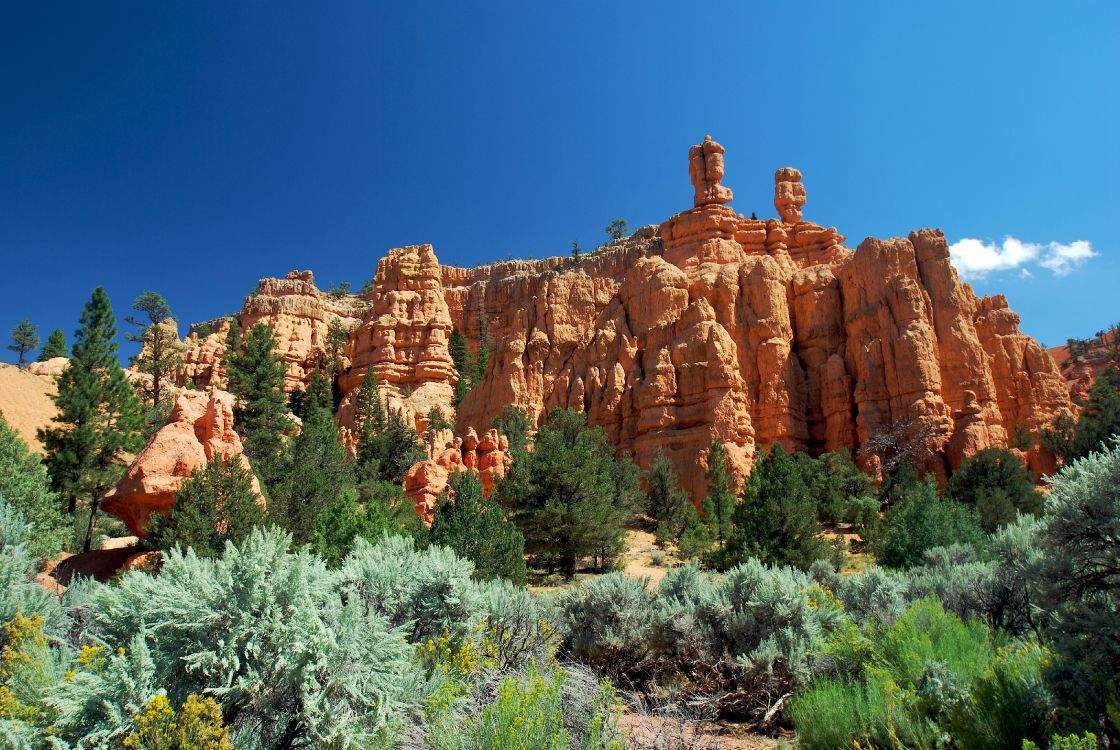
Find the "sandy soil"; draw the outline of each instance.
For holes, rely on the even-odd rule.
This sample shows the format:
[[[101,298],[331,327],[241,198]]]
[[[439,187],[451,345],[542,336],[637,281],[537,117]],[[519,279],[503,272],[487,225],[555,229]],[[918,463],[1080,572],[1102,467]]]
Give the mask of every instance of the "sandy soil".
[[[6,420],[21,436],[34,451],[42,453],[42,446],[36,435],[38,429],[46,426],[56,413],[51,397],[55,392],[54,383],[45,378],[33,375],[12,365],[0,363],[0,411]]]

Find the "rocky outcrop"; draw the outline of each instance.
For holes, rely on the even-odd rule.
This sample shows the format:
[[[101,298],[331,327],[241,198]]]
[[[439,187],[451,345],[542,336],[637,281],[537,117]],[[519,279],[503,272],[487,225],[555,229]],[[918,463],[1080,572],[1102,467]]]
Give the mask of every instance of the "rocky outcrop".
[[[836,230],[803,219],[807,198],[800,171],[785,167],[775,174],[775,200],[780,219],[748,220],[723,203],[706,199],[712,182],[698,179],[700,145],[689,152],[696,207],[671,218],[656,231],[599,252],[571,272],[527,271],[480,279],[450,294],[462,302],[450,306],[457,326],[474,337],[481,316],[495,345],[488,373],[460,406],[459,428],[488,425],[504,404],[517,405],[539,421],[548,408],[564,406],[586,411],[590,424],[602,426],[614,444],[646,466],[659,448],[675,461],[685,486],[697,500],[703,496],[706,449],[714,437],[726,442],[735,470],[745,475],[757,446],[779,442],[790,449],[817,452],[848,449],[873,470],[878,458],[862,450],[875,437],[908,424],[908,433],[929,440],[928,468],[943,475],[967,455],[988,445],[1004,445],[1016,425],[1037,426],[1069,406],[1056,369],[1037,344],[1023,334],[1002,298],[978,298],[950,266],[946,238],[934,229],[891,240],[868,239],[853,253]]]
[[[339,386],[344,395],[339,414],[340,424],[354,429],[357,396],[368,368],[372,368],[390,410],[400,413],[421,433],[427,428],[430,410],[437,409],[449,418],[453,413],[454,387],[458,378],[448,347],[452,323],[442,285],[440,266],[431,245],[416,245],[392,250],[378,264],[370,308],[350,339],[350,370],[340,378]]]
[[[269,327],[277,340],[277,352],[282,355],[286,370],[284,387],[286,392],[305,388],[313,372],[323,361],[327,347],[328,328],[333,320],[338,320],[349,330],[356,328],[370,305],[360,296],[322,292],[315,285],[313,274],[309,271],[293,271],[281,279],[263,278],[254,292],[247,297],[241,311],[235,315],[244,333],[261,322]],[[224,365],[225,343],[231,319],[225,318],[192,327],[184,343],[183,364],[178,377],[179,382],[191,382],[197,388],[226,386]]]
[[[441,495],[448,490],[453,473],[472,470],[480,476],[484,496],[488,498],[496,483],[506,475],[512,463],[507,437],[492,429],[486,431],[480,440],[474,429],[469,429],[464,438],[454,437],[452,430],[436,430],[428,442],[429,458],[413,465],[407,473],[403,482],[406,497],[412,501],[417,512],[426,524],[431,525]]]
[[[237,460],[249,469],[240,439],[233,428],[233,417],[228,395],[185,392],[178,397],[166,424],[155,433],[114,488],[105,495],[101,509],[122,519],[131,532],[141,537],[146,535],[147,522],[152,513],[168,513],[184,480],[217,456]],[[259,485],[254,478],[254,490],[264,504]]]
[[[779,442],[791,450],[824,451],[847,449],[872,471],[880,464],[884,435],[923,442],[926,468],[943,476],[968,455],[989,445],[1005,445],[1017,428],[1036,429],[1071,404],[1054,360],[1018,328],[1018,319],[1001,296],[979,298],[950,265],[947,241],[939,230],[925,229],[892,240],[865,239],[854,252],[836,229],[806,220],[807,190],[801,171],[787,166],[775,172],[775,219],[746,218],[729,206],[722,146],[708,138],[688,152],[694,207],[583,257],[504,262],[468,269],[440,265],[430,245],[394,249],[379,263],[371,295],[331,299],[316,290],[308,274],[290,274],[286,280],[265,280],[241,313],[243,328],[263,320],[277,332],[293,389],[305,382],[332,315],[352,324],[339,420],[345,435],[354,425],[354,400],[370,366],[389,405],[422,431],[432,407],[450,416],[456,376],[447,346],[453,325],[466,336],[472,349],[490,349],[488,369],[456,410],[458,445],[445,445],[406,480],[411,498],[428,511],[450,472],[469,462],[471,429],[483,435],[506,404],[525,410],[537,424],[554,406],[576,409],[644,467],[659,449],[672,459],[693,499],[703,498],[706,454],[713,437],[726,443],[732,466],[741,477],[748,472],[757,447]],[[200,336],[191,356],[196,380],[219,365],[221,354]],[[1027,459],[1040,470],[1047,462],[1036,450]]]
[[[1116,324],[1105,330],[1099,332],[1095,337],[1085,340],[1070,339],[1067,344],[1051,348],[1047,350],[1057,364],[1073,400],[1084,403],[1089,397],[1089,392],[1095,381],[1106,369],[1120,367],[1120,324]]]

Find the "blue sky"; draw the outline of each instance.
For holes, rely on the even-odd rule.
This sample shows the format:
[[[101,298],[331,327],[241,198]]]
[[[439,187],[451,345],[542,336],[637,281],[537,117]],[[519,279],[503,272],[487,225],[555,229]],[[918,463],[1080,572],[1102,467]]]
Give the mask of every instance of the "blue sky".
[[[255,2],[125,3],[6,3],[0,10],[0,248],[6,270],[0,333],[27,316],[46,334],[57,325],[70,335],[94,285],[105,284],[119,316],[147,288],[163,293],[183,322],[203,320],[234,311],[259,278],[310,267],[322,286],[367,280],[388,247],[431,242],[442,262],[469,265],[505,258],[567,253],[572,239],[593,248],[611,219],[625,216],[634,228],[691,207],[686,149],[709,133],[727,147],[727,179],[739,212],[772,216],[773,170],[787,164],[802,169],[809,194],[806,218],[839,228],[853,248],[867,235],[886,237],[936,225],[966,254],[978,292],[1005,292],[1029,332],[1050,346],[1119,320],[1120,196],[1120,3],[1104,2],[1057,7],[1040,3],[785,3],[774,9],[741,2],[693,4],[644,2],[488,3]]]

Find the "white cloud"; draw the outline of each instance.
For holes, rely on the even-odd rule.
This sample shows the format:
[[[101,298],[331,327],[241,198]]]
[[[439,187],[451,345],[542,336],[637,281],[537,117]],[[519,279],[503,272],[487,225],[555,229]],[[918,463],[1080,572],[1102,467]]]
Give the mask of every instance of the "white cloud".
[[[1052,271],[1055,275],[1060,276],[1066,275],[1083,265],[1088,259],[1097,255],[1088,241],[1076,241],[1069,244],[1065,244],[1053,242],[1048,245],[1046,256],[1040,261],[1040,265]]]
[[[1028,265],[1035,264],[1050,271],[1057,276],[1066,275],[1083,265],[1088,259],[1097,255],[1088,241],[1076,241],[1068,244],[1056,242],[1043,243],[1027,243],[1008,235],[1000,244],[988,243],[978,239],[964,238],[950,245],[951,260],[964,280],[984,279],[989,273],[1020,269],[1019,275],[1025,278],[1032,275]]]

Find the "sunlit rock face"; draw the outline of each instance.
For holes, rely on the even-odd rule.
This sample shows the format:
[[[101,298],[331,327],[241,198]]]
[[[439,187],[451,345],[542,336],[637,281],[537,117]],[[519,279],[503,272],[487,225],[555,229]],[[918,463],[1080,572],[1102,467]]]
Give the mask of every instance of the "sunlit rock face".
[[[378,264],[371,293],[338,297],[317,291],[308,274],[265,281],[241,313],[242,325],[261,321],[277,330],[292,389],[307,383],[332,316],[344,320],[351,331],[345,367],[339,379],[341,433],[352,444],[355,398],[369,366],[377,375],[385,402],[422,431],[433,408],[455,418],[457,436],[484,435],[506,404],[522,409],[539,425],[554,406],[576,409],[644,467],[660,449],[673,461],[694,500],[703,499],[707,451],[714,437],[724,442],[738,477],[746,476],[758,449],[774,443],[815,453],[845,448],[874,472],[882,457],[866,448],[888,431],[924,441],[923,467],[943,475],[976,450],[1006,443],[1019,424],[1034,430],[1071,405],[1066,386],[1048,353],[1018,329],[1018,319],[1001,296],[978,298],[950,265],[948,246],[940,230],[923,229],[903,238],[865,240],[853,251],[838,230],[806,220],[808,195],[801,171],[787,166],[775,172],[775,219],[744,218],[729,205],[733,193],[724,184],[724,147],[709,138],[688,151],[694,207],[585,256],[577,263],[562,257],[461,268],[441,265],[431,245],[393,249]],[[455,410],[452,399],[457,378],[447,346],[452,326],[464,334],[474,350],[487,346],[490,361],[481,381]],[[196,382],[221,364],[220,349],[202,338],[192,347],[185,370]],[[1051,464],[1036,448],[1026,456],[1034,469],[1044,470]],[[434,477],[413,477],[415,487],[439,485]]]

